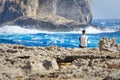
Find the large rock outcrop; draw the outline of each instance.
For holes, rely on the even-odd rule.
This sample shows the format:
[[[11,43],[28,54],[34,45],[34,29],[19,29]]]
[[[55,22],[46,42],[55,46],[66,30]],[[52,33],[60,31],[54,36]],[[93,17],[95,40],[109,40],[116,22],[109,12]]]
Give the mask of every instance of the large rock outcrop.
[[[56,27],[66,26],[77,26],[83,24],[89,24],[91,22],[92,18],[91,6],[90,4],[91,0],[0,0],[0,24],[14,24],[23,26],[30,25],[37,25],[47,27],[52,27],[49,25],[44,25],[41,23],[48,23],[52,24]],[[22,23],[21,25],[21,21],[25,21],[25,23]],[[31,19],[33,20],[32,24],[29,23],[31,23]],[[67,25],[70,24],[72,25]]]

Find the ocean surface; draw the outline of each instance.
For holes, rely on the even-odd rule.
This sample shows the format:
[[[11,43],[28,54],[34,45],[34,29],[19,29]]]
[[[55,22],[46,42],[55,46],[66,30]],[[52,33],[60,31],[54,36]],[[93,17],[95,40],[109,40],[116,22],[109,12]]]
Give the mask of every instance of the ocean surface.
[[[8,25],[0,27],[0,43],[11,44],[21,44],[27,46],[43,46],[41,47],[50,46],[58,46],[63,47],[78,48],[80,43],[79,42],[79,38],[81,35],[81,30],[83,29],[80,29],[80,31],[63,32],[54,32],[42,31],[35,29],[26,29],[19,26],[6,26]],[[120,43],[120,20],[116,19],[109,20],[105,19],[106,20],[101,19],[103,20],[93,20],[92,23],[93,24],[98,26],[99,28],[95,28],[91,26],[89,26],[86,28],[86,32],[88,36],[89,42],[88,41],[88,46],[86,47],[91,48],[97,48],[98,46],[99,41],[102,37],[111,38],[116,38],[117,43]],[[100,27],[102,29],[99,29]]]

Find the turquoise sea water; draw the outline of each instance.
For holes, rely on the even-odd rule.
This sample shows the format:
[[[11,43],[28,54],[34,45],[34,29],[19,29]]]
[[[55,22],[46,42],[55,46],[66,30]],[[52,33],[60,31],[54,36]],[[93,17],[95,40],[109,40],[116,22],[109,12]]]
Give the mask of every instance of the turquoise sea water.
[[[22,44],[26,46],[58,46],[63,47],[78,48],[79,46],[79,38],[81,35],[81,31],[64,32],[51,32],[43,31],[32,29],[26,29],[22,28],[19,26],[4,26],[0,28],[0,43],[13,44]],[[93,20],[93,22],[92,23],[100,27],[101,29],[102,27],[102,30],[95,28],[91,26],[88,26],[88,28],[86,28],[86,30],[89,40],[88,46],[86,47],[93,48],[98,47],[99,40],[103,37],[112,38],[116,38],[117,42],[120,43],[120,20]]]

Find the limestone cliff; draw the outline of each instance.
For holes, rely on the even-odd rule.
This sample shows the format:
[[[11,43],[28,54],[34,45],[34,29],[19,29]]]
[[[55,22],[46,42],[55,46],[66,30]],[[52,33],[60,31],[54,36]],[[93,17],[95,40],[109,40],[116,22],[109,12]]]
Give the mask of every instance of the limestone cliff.
[[[7,22],[8,25],[8,22],[12,22],[12,24],[20,25],[22,26],[25,25],[31,25],[30,21],[29,23],[29,19],[31,19],[36,23],[31,22],[33,23],[32,25],[34,25],[38,24],[40,26],[49,27],[49,25],[41,25],[43,21],[44,23],[48,22],[54,25],[54,26],[61,24],[59,25],[63,25],[65,24],[67,26],[66,24],[71,23],[77,24],[77,26],[81,24],[88,24],[90,23],[92,19],[91,4],[90,5],[91,0],[0,0],[0,24],[5,24]],[[27,21],[27,24],[22,22],[22,25],[21,22],[22,21]],[[37,18],[37,22],[36,20]],[[60,26],[56,26],[58,27]]]

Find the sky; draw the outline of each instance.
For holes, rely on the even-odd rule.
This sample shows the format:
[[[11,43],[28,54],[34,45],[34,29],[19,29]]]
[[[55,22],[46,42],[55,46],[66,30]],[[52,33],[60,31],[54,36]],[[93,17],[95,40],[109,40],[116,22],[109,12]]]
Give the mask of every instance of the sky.
[[[92,0],[92,7],[93,15],[93,19],[120,19],[120,0]]]

